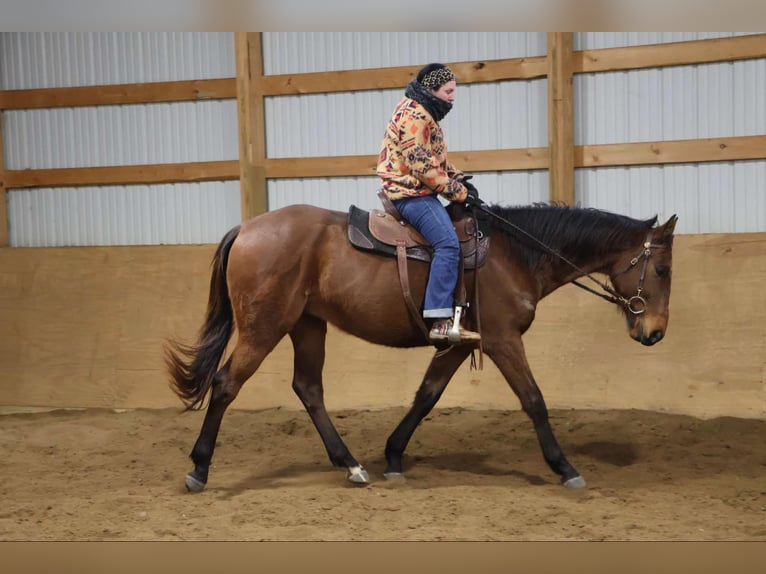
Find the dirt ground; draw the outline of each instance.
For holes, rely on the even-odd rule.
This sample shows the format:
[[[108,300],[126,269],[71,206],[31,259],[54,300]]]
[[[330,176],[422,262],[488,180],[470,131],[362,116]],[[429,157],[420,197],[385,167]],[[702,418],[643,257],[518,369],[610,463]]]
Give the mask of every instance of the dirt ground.
[[[230,410],[225,417],[206,490],[198,495],[185,492],[184,475],[193,467],[187,456],[199,431],[203,413],[182,413],[178,410],[65,410],[0,415],[0,444],[5,462],[0,466],[3,500],[0,510],[0,541],[270,540],[275,541],[382,540],[504,540],[766,540],[766,421],[729,418],[707,420],[643,411],[551,411],[551,419],[560,444],[590,485],[579,492],[563,488],[544,463],[529,420],[520,412],[436,409],[417,430],[405,456],[406,481],[389,483],[382,477],[384,441],[406,411],[398,409],[330,413],[351,450],[370,472],[372,484],[358,487],[346,481],[344,471],[332,468],[306,412],[288,410],[246,411]]]

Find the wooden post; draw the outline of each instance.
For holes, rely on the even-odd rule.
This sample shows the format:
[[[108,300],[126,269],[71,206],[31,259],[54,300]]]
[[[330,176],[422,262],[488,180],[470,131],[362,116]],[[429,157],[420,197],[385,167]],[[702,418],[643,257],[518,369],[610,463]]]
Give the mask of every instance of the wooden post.
[[[265,133],[262,54],[260,33],[244,32],[235,32],[237,91],[241,196],[241,215],[243,220],[268,211],[268,197],[265,170]]]
[[[9,243],[8,217],[7,210],[6,175],[4,164],[4,155],[2,133],[2,111],[0,108],[0,247],[7,247]]]
[[[575,205],[574,185],[574,117],[573,94],[573,33],[549,32],[547,36],[548,100],[549,164],[549,201]]]

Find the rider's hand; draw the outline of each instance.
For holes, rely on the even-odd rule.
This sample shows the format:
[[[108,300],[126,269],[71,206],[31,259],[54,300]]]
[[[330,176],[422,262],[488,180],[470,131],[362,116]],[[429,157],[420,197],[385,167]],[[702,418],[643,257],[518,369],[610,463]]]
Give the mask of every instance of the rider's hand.
[[[464,201],[465,205],[470,207],[483,205],[483,201],[479,197],[478,191],[475,186],[471,183],[467,181],[463,180],[463,184],[467,190],[467,195]]]

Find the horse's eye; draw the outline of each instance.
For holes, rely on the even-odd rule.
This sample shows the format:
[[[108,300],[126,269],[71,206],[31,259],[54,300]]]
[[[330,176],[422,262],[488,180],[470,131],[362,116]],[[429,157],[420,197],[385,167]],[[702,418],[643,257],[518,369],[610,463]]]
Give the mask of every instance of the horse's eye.
[[[656,275],[661,278],[664,278],[669,276],[670,272],[670,268],[666,266],[656,266],[655,269]]]

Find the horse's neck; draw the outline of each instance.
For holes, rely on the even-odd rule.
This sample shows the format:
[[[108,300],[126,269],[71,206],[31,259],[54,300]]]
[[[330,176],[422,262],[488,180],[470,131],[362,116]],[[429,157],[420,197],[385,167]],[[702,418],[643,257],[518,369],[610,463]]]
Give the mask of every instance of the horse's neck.
[[[646,230],[641,222],[624,217],[594,210],[582,210],[575,208],[534,207],[507,211],[503,214],[522,229],[526,230],[527,238],[514,237],[513,233],[503,234],[508,238],[512,261],[526,268],[531,278],[539,284],[539,293],[543,297],[564,285],[587,274],[604,272],[608,273],[632,245],[639,246],[645,239]]]
[[[545,279],[542,286],[543,297],[562,286],[589,274],[596,273],[607,273],[613,267],[624,251],[624,247],[598,252],[594,250],[579,250],[575,255],[563,245],[556,250],[562,257],[552,254],[547,254],[544,258],[543,265],[547,271],[541,275]]]

